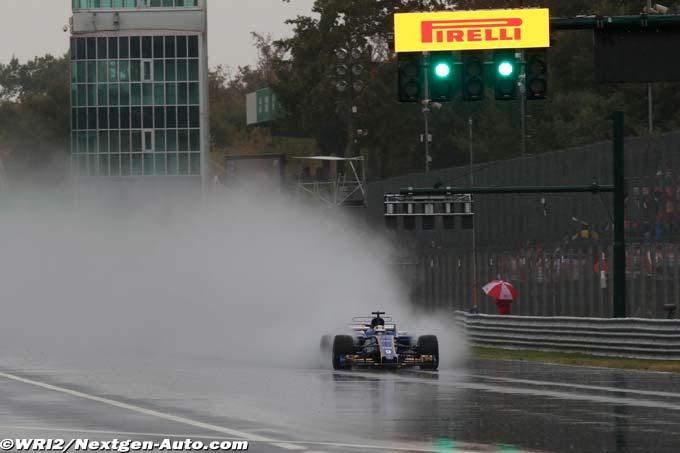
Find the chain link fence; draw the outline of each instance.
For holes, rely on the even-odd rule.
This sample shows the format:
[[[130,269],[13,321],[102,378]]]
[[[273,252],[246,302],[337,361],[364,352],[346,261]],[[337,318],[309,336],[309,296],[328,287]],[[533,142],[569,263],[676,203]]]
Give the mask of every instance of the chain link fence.
[[[612,315],[612,218],[612,195],[568,194],[540,195],[480,195],[475,198],[477,248],[477,273],[479,286],[492,279],[501,278],[512,282],[520,291],[520,299],[513,306],[513,313],[524,315],[608,317]],[[679,241],[680,237],[680,133],[671,133],[649,140],[641,138],[627,140],[626,163],[627,191],[626,206],[628,315],[638,317],[657,318],[666,316],[663,304],[680,305]],[[425,230],[389,232],[401,254],[399,260],[404,280],[410,284],[414,302],[428,309],[469,309],[473,300],[473,283],[472,235],[470,230],[438,230]],[[611,143],[600,143],[579,148],[478,165],[473,168],[475,186],[508,185],[580,185],[593,183],[608,184],[612,181]],[[368,220],[376,229],[384,229],[383,195],[407,187],[431,187],[436,184],[469,187],[470,167],[459,167],[389,179],[369,184]],[[480,311],[491,314],[496,310],[493,301],[479,292]]]
[[[502,279],[512,282],[521,295],[512,308],[514,314],[540,316],[566,316],[611,317],[613,308],[611,263],[612,253],[611,246],[603,244],[582,244],[563,247],[483,248],[477,250],[477,273],[479,286],[493,279]],[[404,256],[411,261],[400,261],[403,279],[410,283],[412,299],[427,310],[470,309],[473,299],[473,270],[472,255],[469,250],[435,248]],[[665,317],[664,304],[680,304],[680,245],[668,243],[636,243],[628,245],[626,266],[627,282],[627,314],[632,317],[658,318]],[[493,314],[496,310],[492,300],[479,291],[480,312]]]

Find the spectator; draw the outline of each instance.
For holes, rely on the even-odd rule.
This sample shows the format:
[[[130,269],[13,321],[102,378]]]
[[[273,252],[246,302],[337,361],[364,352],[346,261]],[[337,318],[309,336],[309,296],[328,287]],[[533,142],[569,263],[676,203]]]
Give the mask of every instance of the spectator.
[[[496,298],[495,303],[497,307],[499,316],[500,315],[510,315],[511,313],[511,305],[513,301],[511,300],[497,299]]]

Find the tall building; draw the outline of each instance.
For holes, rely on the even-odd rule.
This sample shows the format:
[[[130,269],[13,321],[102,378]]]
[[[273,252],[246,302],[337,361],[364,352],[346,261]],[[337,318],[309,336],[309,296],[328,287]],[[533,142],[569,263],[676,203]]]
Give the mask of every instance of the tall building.
[[[206,178],[209,146],[207,39],[207,0],[73,0],[73,16],[71,22],[71,46],[72,158],[74,173],[81,176],[117,178],[152,176]]]

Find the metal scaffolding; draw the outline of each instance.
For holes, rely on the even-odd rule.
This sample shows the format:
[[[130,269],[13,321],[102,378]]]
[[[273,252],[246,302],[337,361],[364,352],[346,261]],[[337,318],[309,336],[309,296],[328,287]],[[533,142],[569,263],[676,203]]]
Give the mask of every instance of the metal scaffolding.
[[[363,157],[346,158],[327,156],[311,156],[309,157],[293,157],[293,159],[319,162],[324,163],[336,163],[336,170],[329,175],[315,176],[303,172],[298,178],[297,191],[300,196],[306,196],[324,204],[331,206],[366,207],[366,177]]]

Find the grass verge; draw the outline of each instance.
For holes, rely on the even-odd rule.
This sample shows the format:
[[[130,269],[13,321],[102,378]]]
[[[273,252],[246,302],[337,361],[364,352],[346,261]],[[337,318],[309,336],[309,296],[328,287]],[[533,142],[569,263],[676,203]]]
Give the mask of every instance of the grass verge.
[[[631,359],[611,357],[604,357],[575,353],[569,353],[527,350],[508,350],[496,348],[478,347],[472,347],[472,357],[487,359],[494,359],[513,360],[583,366],[611,368],[646,371],[652,371],[680,373],[680,361],[669,361],[653,360]]]

